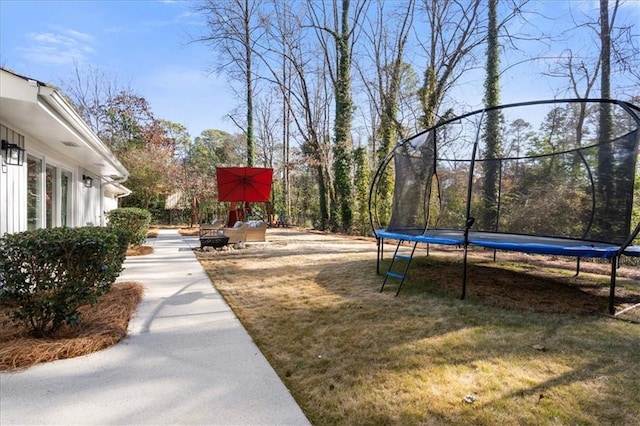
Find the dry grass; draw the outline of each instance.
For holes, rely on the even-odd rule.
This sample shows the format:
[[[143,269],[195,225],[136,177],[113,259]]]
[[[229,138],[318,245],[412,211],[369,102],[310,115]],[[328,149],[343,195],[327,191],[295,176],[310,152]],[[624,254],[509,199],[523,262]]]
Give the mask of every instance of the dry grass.
[[[149,246],[141,245],[143,246],[136,246],[130,247],[127,249],[126,256],[138,256],[147,255],[153,253],[154,251],[153,247]]]
[[[449,260],[420,259],[411,269],[410,278],[397,298],[393,285],[380,294],[381,277],[375,274],[375,244],[372,240],[338,238],[288,229],[269,229],[266,235],[272,244],[222,252],[196,252],[214,282],[291,391],[313,424],[636,424],[640,411],[640,325],[603,316],[598,294],[575,303],[570,302],[589,290],[574,282],[571,287],[560,280],[564,273],[539,272],[533,264],[514,263],[509,269],[496,268],[476,259],[471,272],[466,301],[458,300],[460,266]],[[639,295],[638,283],[629,280],[621,286],[627,294],[621,304]],[[517,269],[536,273],[523,275]]]
[[[199,227],[194,227],[182,226],[178,228],[178,232],[183,236],[198,236],[199,234]]]
[[[11,324],[3,325],[0,334],[0,370],[8,370],[24,368],[41,363],[61,359],[76,357],[99,351],[115,344],[126,336],[129,321],[143,296],[143,287],[140,283],[132,282],[116,283],[109,292],[103,296],[98,304],[92,307],[88,306],[82,307],[80,311],[81,325],[76,327],[64,327],[55,339],[37,339],[30,337],[23,328]],[[6,317],[6,309],[0,309],[0,324]]]

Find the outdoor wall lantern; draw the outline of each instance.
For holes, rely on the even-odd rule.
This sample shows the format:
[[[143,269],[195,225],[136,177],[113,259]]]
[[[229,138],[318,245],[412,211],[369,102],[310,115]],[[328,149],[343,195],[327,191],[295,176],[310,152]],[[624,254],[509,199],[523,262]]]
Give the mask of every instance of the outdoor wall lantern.
[[[83,183],[85,188],[91,188],[93,183],[93,178],[89,176],[85,175],[83,175],[82,178]]]
[[[24,152],[25,150],[16,144],[10,143],[6,140],[1,140],[1,149],[6,152],[5,157],[5,164],[10,165],[22,166],[24,162]]]

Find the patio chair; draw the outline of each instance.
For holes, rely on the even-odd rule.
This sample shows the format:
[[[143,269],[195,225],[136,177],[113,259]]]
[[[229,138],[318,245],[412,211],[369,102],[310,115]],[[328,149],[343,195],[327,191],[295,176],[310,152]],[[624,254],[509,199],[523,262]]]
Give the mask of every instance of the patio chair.
[[[246,242],[266,242],[266,234],[267,224],[263,221],[251,221],[247,223]]]
[[[232,228],[223,227],[218,229],[218,232],[222,235],[229,237],[228,244],[242,243],[246,242],[247,232],[248,227],[247,224],[241,221],[237,221]]]

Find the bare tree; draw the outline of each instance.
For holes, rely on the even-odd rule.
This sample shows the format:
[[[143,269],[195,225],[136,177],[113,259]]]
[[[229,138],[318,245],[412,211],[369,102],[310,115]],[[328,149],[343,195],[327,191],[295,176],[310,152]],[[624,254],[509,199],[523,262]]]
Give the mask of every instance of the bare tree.
[[[107,105],[110,99],[115,98],[119,93],[132,92],[129,88],[119,83],[117,76],[113,76],[102,70],[91,66],[87,66],[81,69],[75,61],[73,73],[68,78],[61,81],[60,84],[64,89],[65,95],[69,97],[78,112],[89,125],[96,134],[103,135],[108,122]]]
[[[419,93],[423,114],[420,121],[424,128],[435,125],[440,115],[444,116],[447,112],[440,112],[447,94],[452,87],[456,85],[464,74],[479,66],[478,50],[487,40],[488,15],[486,2],[482,0],[459,1],[455,0],[423,0],[423,11],[427,19],[427,34],[418,34],[417,39],[426,41],[419,43],[427,59],[422,86]],[[505,32],[499,37],[505,37],[505,43],[512,43],[517,39],[516,35],[507,33],[505,26],[515,18],[521,16],[528,0],[514,0],[503,5],[504,10],[503,17],[497,21],[497,29]]]
[[[352,13],[351,6],[351,0],[333,0],[329,11],[325,3],[316,3],[308,0],[311,25],[315,30],[330,71],[329,75],[333,86],[335,105],[333,156],[333,168],[335,183],[336,203],[331,203],[333,220],[340,219],[334,224],[343,230],[348,231],[351,227],[353,215],[352,143],[351,136],[351,129],[353,117],[352,82],[351,77],[353,56],[353,47],[357,39],[357,32],[366,13],[368,3],[363,0],[357,0]]]
[[[302,11],[293,10],[288,2],[274,1],[274,19],[269,20],[268,33],[268,45],[260,56],[269,73],[263,77],[281,91],[285,109],[292,112],[287,115],[301,140],[302,153],[315,173],[318,188],[320,217],[319,226],[324,230],[329,220],[329,201],[332,197],[331,190],[331,176],[329,172],[330,156],[330,146],[327,139],[329,133],[328,124],[329,99],[325,86],[327,69],[325,56],[310,54],[317,47],[309,43],[309,37],[305,38]],[[292,165],[286,159],[284,166],[288,171]]]
[[[405,51],[413,20],[415,1],[411,0],[396,5],[392,10],[387,2],[379,0],[374,4],[377,6],[375,19],[367,19],[369,26],[362,31],[366,45],[363,50],[368,50],[368,56],[374,68],[370,71],[356,61],[356,67],[361,79],[370,104],[372,132],[371,137],[376,160],[375,164],[381,162],[395,144],[403,136],[403,127],[398,115],[402,87],[408,66],[404,60]],[[378,210],[381,222],[386,223],[390,215],[393,178],[393,169],[389,167],[381,178],[378,186],[379,192],[379,203]],[[373,81],[367,76],[374,75]],[[379,139],[379,145],[375,144]]]
[[[255,55],[254,46],[261,36],[260,26],[255,22],[258,16],[258,9],[261,2],[257,0],[207,0],[202,4],[196,7],[196,11],[205,16],[209,30],[208,34],[197,37],[194,41],[207,43],[217,51],[220,62],[213,68],[218,73],[224,71],[232,80],[237,79],[243,81],[244,87],[244,97],[246,104],[246,126],[244,130],[247,141],[247,166],[253,166],[255,157],[254,121],[253,117],[254,109],[253,105],[255,85],[255,79],[253,61]]]
[[[619,12],[623,2],[617,0],[613,2],[601,1],[598,11],[594,10],[592,15],[586,12],[571,15],[571,28],[558,34],[555,39],[596,37],[593,43],[582,43],[580,51],[573,47],[565,49],[544,74],[564,80],[568,85],[560,92],[567,92],[577,98],[588,98],[593,97],[600,84],[600,98],[611,98],[612,89],[623,91],[628,87],[630,96],[637,95],[640,82],[640,49],[637,32],[634,36],[634,28],[638,24],[619,22]],[[584,104],[580,104],[576,113],[576,134],[577,146],[581,145],[583,137],[582,131],[587,112]],[[612,80],[620,87],[611,87]]]
[[[486,14],[481,11],[482,0],[471,0],[467,2],[460,2],[452,0],[423,0],[424,11],[427,18],[428,34],[424,37],[427,41],[421,45],[427,58],[427,64],[425,68],[423,84],[419,92],[423,113],[421,120],[423,127],[431,127],[437,122],[437,115],[446,93],[458,80],[464,72],[477,66],[477,61],[474,51],[486,40],[486,31],[481,30],[481,22]]]
[[[561,32],[554,37],[556,43],[577,38],[586,39],[593,38],[593,43],[582,43],[579,50],[575,47],[566,48],[561,54],[559,58],[555,58],[545,75],[562,79],[567,81],[564,91],[578,98],[586,98],[591,97],[598,84],[602,84],[603,60],[609,60],[609,74],[619,77],[613,80],[618,85],[626,85],[633,88],[629,96],[637,95],[637,84],[640,80],[640,48],[637,42],[640,38],[634,30],[638,24],[624,22],[623,15],[618,14],[624,3],[619,0],[611,2],[600,2],[600,8],[590,12],[572,13],[570,23],[571,27]],[[608,52],[603,52],[604,45],[608,45]]]
[[[256,134],[257,164],[263,167],[275,168],[280,161],[281,143],[277,135],[281,123],[279,118],[275,116],[276,111],[271,106],[276,103],[273,95],[269,95],[257,100],[255,107],[256,111]]]

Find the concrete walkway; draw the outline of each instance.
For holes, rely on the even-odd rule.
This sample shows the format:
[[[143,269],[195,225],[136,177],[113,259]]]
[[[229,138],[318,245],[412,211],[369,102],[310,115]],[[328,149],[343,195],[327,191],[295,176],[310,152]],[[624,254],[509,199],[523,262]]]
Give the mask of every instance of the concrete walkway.
[[[0,374],[0,424],[4,426],[22,424],[93,425],[144,425],[193,424],[224,425],[305,425],[310,423],[234,314],[213,286],[190,248],[199,246],[197,238],[180,236],[175,230],[161,230],[158,238],[148,240],[155,250],[153,255],[128,258],[119,281],[139,281],[145,285],[145,296],[131,323],[129,336],[112,348],[87,356],[39,365],[20,372]]]

